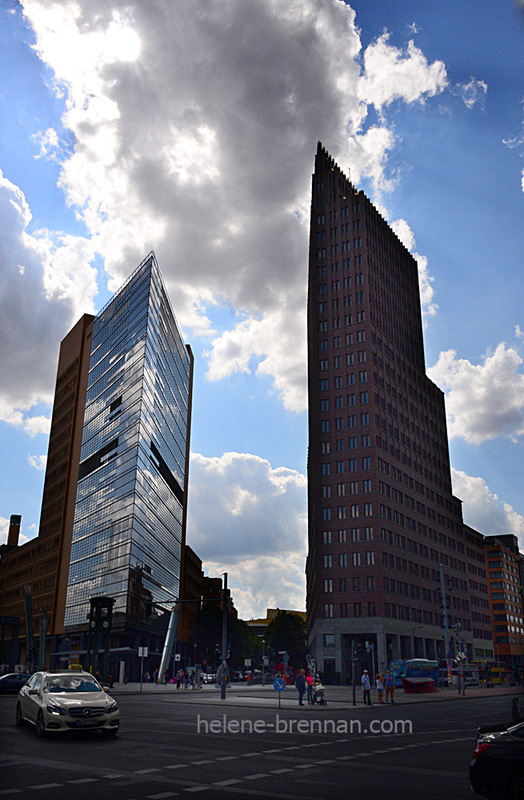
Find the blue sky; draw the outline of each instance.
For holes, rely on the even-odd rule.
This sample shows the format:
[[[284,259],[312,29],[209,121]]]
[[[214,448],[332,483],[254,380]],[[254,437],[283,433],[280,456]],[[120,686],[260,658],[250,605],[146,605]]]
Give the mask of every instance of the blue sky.
[[[522,278],[524,161],[523,10],[517,0],[447,2],[304,0],[232,0],[210,3],[199,0],[81,0],[60,2],[0,0],[0,453],[0,535],[5,539],[10,514],[21,513],[23,537],[33,538],[38,527],[50,411],[59,342],[81,313],[98,311],[151,248],[155,250],[179,322],[196,358],[188,541],[202,557],[207,575],[228,571],[236,603],[244,617],[261,615],[268,606],[303,608],[307,518],[305,470],[307,446],[305,323],[310,178],[318,139],[372,199],[419,262],[428,374],[446,393],[454,491],[463,501],[465,521],[485,533],[514,532],[523,540],[524,282]]]

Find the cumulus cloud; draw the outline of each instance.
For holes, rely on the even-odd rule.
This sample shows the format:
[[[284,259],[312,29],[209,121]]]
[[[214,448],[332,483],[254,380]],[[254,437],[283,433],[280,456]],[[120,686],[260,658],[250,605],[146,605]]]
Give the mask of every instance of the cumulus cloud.
[[[273,468],[267,460],[251,454],[229,453],[211,459],[196,453],[191,456],[190,490],[187,540],[203,560],[205,570],[211,575],[228,571],[236,606],[243,617],[255,617],[263,614],[267,605],[283,607],[292,605],[302,610],[305,606],[304,571],[307,535],[306,496],[306,476],[287,468]]]
[[[453,493],[463,501],[463,515],[465,523],[486,535],[509,533],[516,535],[520,542],[520,548],[524,550],[524,517],[517,512],[511,505],[500,500],[497,494],[492,492],[483,478],[470,476],[462,471],[452,469]]]
[[[0,289],[0,373],[2,377],[0,393],[0,419],[23,429],[32,436],[49,430],[49,420],[41,415],[31,416],[30,409],[39,401],[50,402],[52,395],[59,343],[73,322],[92,307],[92,299],[96,292],[96,274],[89,265],[93,252],[93,244],[89,239],[65,235],[54,236],[48,231],[29,232],[31,213],[22,191],[0,172],[0,227],[2,231],[0,242],[0,266],[2,277]]]
[[[379,112],[396,100],[401,99],[409,103],[422,102],[428,97],[438,94],[447,86],[447,77],[445,65],[442,61],[436,61],[430,64],[420,49],[416,47],[413,41],[409,42],[405,52],[389,44],[390,33],[386,32],[367,48],[363,56],[364,65],[364,75],[359,87],[362,99],[367,103],[372,103]]]
[[[445,89],[447,73],[441,61],[430,63],[411,41],[403,51],[391,46],[386,33],[368,47],[358,62],[361,46],[353,9],[337,0],[305,0],[208,3],[203,0],[179,0],[175,7],[167,0],[117,2],[104,0],[23,0],[23,11],[36,33],[36,51],[53,72],[56,90],[63,96],[66,108],[62,124],[72,134],[73,148],[63,156],[60,185],[102,257],[112,291],[117,289],[148,250],[155,249],[182,327],[211,338],[209,376],[217,379],[257,361],[257,372],[270,376],[287,409],[303,409],[306,388],[304,318],[305,311],[310,177],[316,141],[320,138],[355,181],[370,178],[377,194],[394,185],[387,173],[388,155],[395,146],[394,135],[383,114],[393,101],[421,102]],[[207,311],[214,303],[227,303],[242,314],[241,322],[229,331],[213,331]],[[49,130],[39,138],[42,154],[53,155],[60,145]],[[379,123],[371,122],[368,111],[370,104],[383,113]],[[67,276],[58,276],[69,292]]]
[[[448,417],[448,430],[450,437],[463,437],[468,443],[477,444],[502,436],[516,440],[524,434],[524,375],[519,370],[522,364],[522,358],[516,350],[502,341],[493,352],[488,353],[481,364],[473,364],[466,359],[460,359],[454,350],[442,351],[436,364],[427,371],[428,376],[446,393],[446,405]]]

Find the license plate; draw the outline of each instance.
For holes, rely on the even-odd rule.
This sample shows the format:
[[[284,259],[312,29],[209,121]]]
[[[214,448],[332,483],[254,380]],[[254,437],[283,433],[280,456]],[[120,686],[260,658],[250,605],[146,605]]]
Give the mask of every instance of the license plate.
[[[79,726],[85,727],[97,725],[98,721],[96,719],[92,719],[86,718],[88,719],[82,719],[76,720],[76,725]]]

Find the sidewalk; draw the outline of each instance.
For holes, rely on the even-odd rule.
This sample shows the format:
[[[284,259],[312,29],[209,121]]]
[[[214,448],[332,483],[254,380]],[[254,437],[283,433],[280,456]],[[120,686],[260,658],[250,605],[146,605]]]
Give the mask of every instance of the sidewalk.
[[[228,705],[261,707],[278,707],[280,694],[281,708],[297,707],[297,694],[294,686],[287,687],[283,692],[277,692],[271,683],[264,686],[233,683],[228,686],[225,700],[221,699],[220,688],[213,684],[205,684],[200,690],[184,689],[176,689],[176,684],[166,684],[142,683],[142,694],[153,694],[169,696],[178,702],[204,704],[228,703]],[[424,694],[407,694],[401,689],[395,690],[395,705],[419,703],[463,700],[497,696],[508,697],[508,702],[515,697],[524,698],[524,688],[502,686],[493,688],[477,687],[473,688],[467,687],[463,698],[456,688],[443,688],[436,693]],[[326,706],[315,706],[315,708],[343,709],[353,707],[353,690],[351,686],[325,686]],[[140,683],[115,684],[110,693],[115,696],[141,694]],[[356,690],[356,706],[364,708],[360,686]],[[380,707],[373,693],[374,707]]]

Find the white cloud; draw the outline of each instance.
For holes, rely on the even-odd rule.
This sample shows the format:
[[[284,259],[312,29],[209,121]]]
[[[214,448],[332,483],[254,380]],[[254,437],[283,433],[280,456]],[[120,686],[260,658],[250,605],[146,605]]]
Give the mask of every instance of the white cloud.
[[[89,266],[93,253],[93,243],[87,238],[64,235],[54,236],[48,231],[28,232],[31,221],[31,212],[22,191],[0,172],[0,268],[2,279],[0,294],[0,372],[2,376],[0,395],[0,419],[23,429],[31,436],[49,431],[49,420],[43,415],[31,416],[28,412],[39,401],[47,402],[51,400],[60,341],[74,321],[93,306],[92,298],[96,293],[96,271]]]
[[[446,394],[446,405],[448,417],[448,430],[450,437],[462,437],[469,443],[478,444],[504,435],[514,440],[524,434],[524,375],[519,370],[523,361],[518,352],[503,342],[497,346],[494,352],[488,353],[481,364],[475,365],[466,359],[458,359],[455,351],[451,350],[441,353],[436,365],[427,370],[427,374]]]
[[[464,84],[457,84],[453,89],[453,93],[458,95],[469,110],[477,103],[484,107],[488,88],[487,84],[482,80],[478,80],[471,76],[469,81]]]
[[[520,548],[524,551],[524,517],[517,512],[511,505],[500,500],[497,494],[491,491],[483,478],[470,476],[462,471],[451,469],[454,494],[463,501],[463,515],[465,523],[486,535],[509,533],[516,535],[520,542]]]
[[[28,455],[28,462],[31,466],[40,471],[45,470],[47,461],[47,455]]]
[[[307,528],[306,505],[306,477],[300,473],[286,468],[273,468],[267,460],[250,454],[226,453],[220,457],[208,458],[196,453],[191,456],[190,488],[187,542],[202,558],[205,571],[212,575],[228,572],[236,606],[243,617],[255,617],[264,613],[267,605],[303,609],[305,605],[304,567],[306,554]]]
[[[36,143],[40,145],[40,152],[34,157],[37,159],[44,158],[48,160],[58,160],[59,144],[59,139],[56,130],[52,128],[48,128],[46,131],[37,133],[32,136],[32,138]]]
[[[409,103],[420,102],[443,91],[447,84],[446,68],[442,61],[436,61],[430,65],[421,50],[415,46],[414,42],[410,40],[405,52],[389,44],[390,33],[385,32],[372,44],[367,47],[363,57],[364,65],[364,77],[360,84],[361,98],[367,103],[372,103],[379,112],[397,99],[401,99]]]
[[[369,123],[369,104],[384,112],[393,101],[420,102],[444,90],[447,72],[440,61],[431,64],[411,41],[403,51],[391,46],[385,33],[363,53],[363,73],[357,60],[361,47],[353,9],[337,0],[251,0],[230,0],[219,5],[193,0],[141,2],[130,0],[123,6],[114,0],[24,0],[22,8],[37,34],[36,52],[54,72],[57,92],[61,92],[67,105],[62,124],[73,133],[74,151],[63,160],[59,184],[86,227],[110,277],[109,289],[116,290],[148,250],[155,249],[181,325],[199,335],[213,336],[206,310],[210,303],[226,302],[241,313],[243,324],[228,332],[218,331],[210,347],[210,376],[228,375],[258,359],[258,373],[269,375],[288,409],[303,409],[306,386],[304,331],[310,178],[316,141],[320,138],[355,181],[369,177],[377,195],[395,185],[387,173],[388,155],[397,143],[383,115],[379,124]],[[70,291],[68,276],[55,258],[59,284]],[[50,154],[50,135],[41,142]]]

